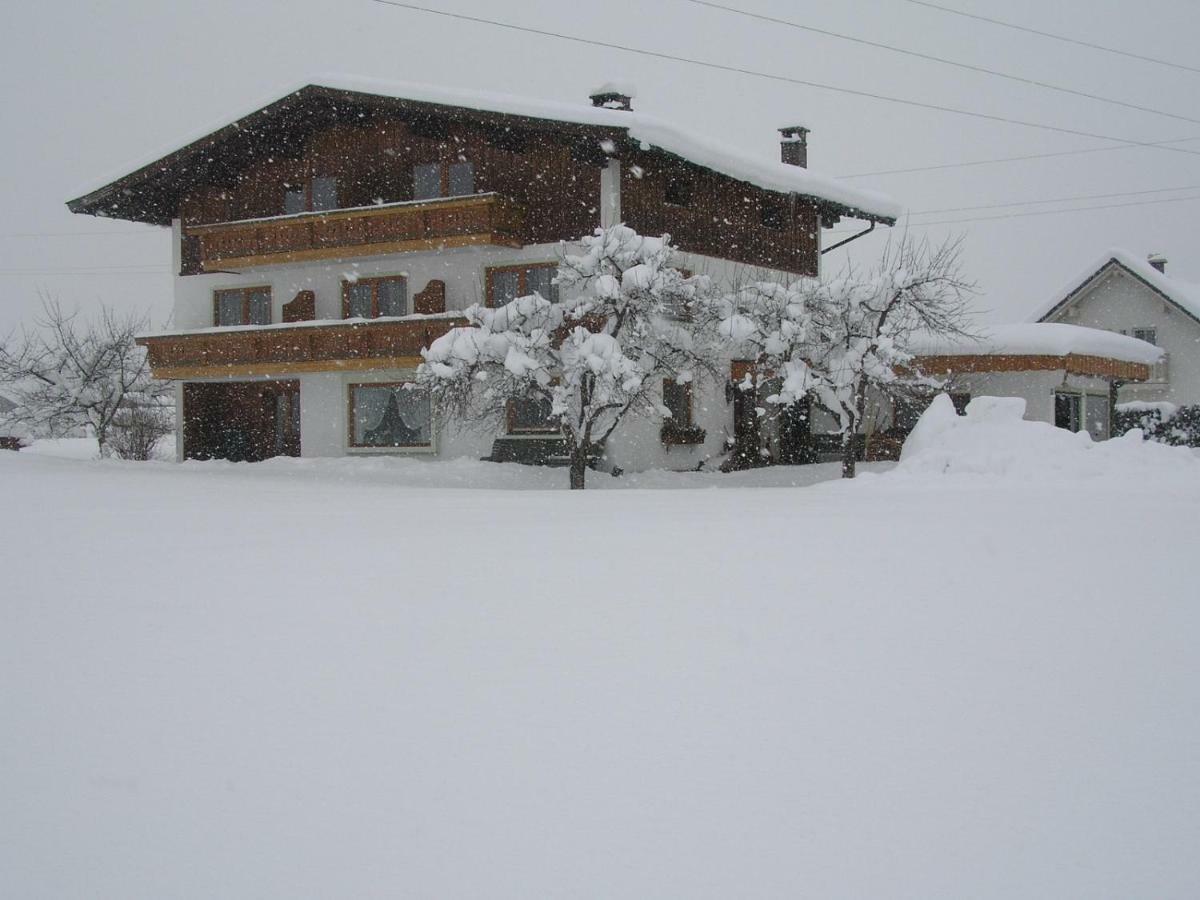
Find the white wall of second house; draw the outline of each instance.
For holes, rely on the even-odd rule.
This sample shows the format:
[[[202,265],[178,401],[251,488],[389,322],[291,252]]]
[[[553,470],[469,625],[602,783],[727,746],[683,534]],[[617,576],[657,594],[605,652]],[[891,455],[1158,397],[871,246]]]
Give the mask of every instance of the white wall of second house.
[[[1157,345],[1169,353],[1167,381],[1125,385],[1120,392],[1120,400],[1168,401],[1181,405],[1200,403],[1200,323],[1122,269],[1113,266],[1068,305],[1048,320],[1132,334],[1136,328],[1155,328]]]

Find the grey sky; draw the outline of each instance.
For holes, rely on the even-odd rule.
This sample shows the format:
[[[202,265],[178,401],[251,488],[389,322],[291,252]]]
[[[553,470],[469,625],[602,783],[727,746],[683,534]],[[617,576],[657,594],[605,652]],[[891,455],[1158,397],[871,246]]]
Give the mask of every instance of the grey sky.
[[[809,165],[822,173],[840,175],[1105,146],[1104,141],[966,118],[451,20],[362,0],[207,0],[204,4],[116,0],[112,3],[25,4],[7,9],[0,91],[5,139],[0,147],[4,221],[0,235],[0,333],[33,316],[40,288],[83,308],[101,299],[119,306],[150,307],[160,323],[170,311],[169,241],[161,230],[70,215],[63,202],[145,158],[321,72],[338,72],[583,102],[590,87],[618,77],[638,85],[636,107],[766,158],[778,155],[776,128],[799,120],[811,127]],[[1200,152],[1200,126],[1021,85],[671,0],[576,5],[548,0],[427,0],[433,7],[810,80],[1135,140],[1156,141],[1197,136],[1182,147]],[[927,9],[901,0],[846,0],[840,3],[724,0],[728,5],[1198,118],[1200,75],[1109,55]],[[1022,316],[1112,245],[1167,254],[1172,275],[1200,282],[1194,218],[1200,210],[1199,190],[1095,200],[1094,205],[1171,201],[1082,212],[1018,217],[914,229],[935,239],[962,232],[968,275],[979,282],[987,318],[1006,321]],[[854,184],[883,191],[916,211],[1200,185],[1200,155],[1128,147],[1101,153],[854,179]],[[1191,65],[1200,35],[1200,8],[1194,0],[938,0],[947,6]],[[1055,209],[1049,204],[912,217],[912,221],[962,219]],[[874,236],[855,244],[857,261],[875,257],[884,239]],[[825,263],[838,267],[846,257],[837,251]]]

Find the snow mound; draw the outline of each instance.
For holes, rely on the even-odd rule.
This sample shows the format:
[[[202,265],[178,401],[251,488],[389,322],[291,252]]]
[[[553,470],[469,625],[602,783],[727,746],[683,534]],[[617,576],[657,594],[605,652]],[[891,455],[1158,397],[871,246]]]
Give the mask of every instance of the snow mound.
[[[958,416],[948,395],[940,394],[921,417],[905,443],[896,473],[912,475],[972,475],[1021,480],[1077,480],[1099,478],[1118,480],[1142,480],[1162,475],[1200,476],[1200,461],[1185,448],[1171,447],[1143,440],[1142,432],[1136,429],[1121,437],[1095,443],[1086,432],[1073,433],[1042,422],[1024,420],[1025,402],[1022,398],[977,397],[968,404],[965,415]]]

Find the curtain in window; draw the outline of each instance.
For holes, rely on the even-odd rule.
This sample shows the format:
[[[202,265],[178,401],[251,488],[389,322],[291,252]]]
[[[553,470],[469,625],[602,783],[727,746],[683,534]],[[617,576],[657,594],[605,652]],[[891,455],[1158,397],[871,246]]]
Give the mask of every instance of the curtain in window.
[[[379,316],[403,316],[407,314],[407,308],[406,283],[404,279],[397,278],[384,280],[376,283]]]
[[[492,273],[492,306],[499,307],[505,305],[518,297],[520,275],[519,271],[496,271]]]
[[[289,215],[301,213],[306,210],[306,197],[304,188],[293,188],[286,191],[284,199],[284,213]]]
[[[1094,440],[1106,440],[1109,436],[1109,402],[1107,397],[1089,394],[1086,398],[1085,411],[1086,426],[1089,433]]]
[[[527,294],[539,294],[544,298],[551,301],[556,301],[558,296],[557,286],[551,283],[556,273],[556,267],[550,266],[542,266],[526,270]]]
[[[413,179],[414,185],[413,200],[423,200],[437,198],[441,193],[441,168],[439,163],[415,165],[413,169]]]
[[[347,318],[370,318],[372,314],[372,288],[370,283],[354,283],[347,286]]]
[[[428,392],[401,386],[378,386],[359,386],[354,388],[353,402],[354,416],[354,445],[359,446],[376,447],[399,446],[428,446],[431,442],[431,412]]]
[[[469,195],[474,193],[474,172],[472,163],[464,161],[449,165],[449,196],[455,196]]]
[[[315,177],[312,182],[312,208],[317,211],[338,209],[337,180],[333,177]]]
[[[269,288],[249,292],[249,324],[260,325],[271,324],[271,296]]]
[[[218,326],[243,325],[242,317],[243,313],[243,299],[241,291],[224,291],[218,293]]]

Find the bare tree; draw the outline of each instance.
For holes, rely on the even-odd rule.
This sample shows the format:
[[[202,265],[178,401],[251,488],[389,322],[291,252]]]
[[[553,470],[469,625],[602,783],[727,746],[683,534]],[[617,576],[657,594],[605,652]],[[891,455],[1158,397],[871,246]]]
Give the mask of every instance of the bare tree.
[[[134,337],[146,326],[146,316],[134,314],[120,315],[103,305],[94,319],[82,322],[77,312],[67,314],[56,300],[43,296],[42,313],[35,330],[22,330],[20,337],[10,336],[0,346],[0,380],[18,406],[8,416],[35,431],[58,437],[82,427],[90,427],[97,440],[101,457],[111,453],[110,441],[123,413],[129,411],[131,401],[157,404],[170,388],[152,379],[144,349],[137,345]]]
[[[418,379],[430,389],[435,409],[445,416],[495,430],[513,404],[536,403],[565,440],[571,489],[583,489],[589,462],[627,414],[670,415],[660,400],[660,384],[665,377],[684,382],[713,374],[715,367],[690,318],[689,307],[709,284],[707,277],[688,278],[670,265],[670,239],[644,237],[625,226],[614,226],[582,239],[583,253],[564,257],[554,282],[568,298],[551,300],[538,294],[518,298],[499,308],[474,306],[465,311],[472,327],[454,329],[426,350]]]
[[[757,364],[740,387],[748,391],[771,379],[780,377],[782,386],[767,402],[788,406],[809,397],[839,423],[843,477],[852,478],[856,472],[856,436],[865,421],[869,392],[891,395],[933,382],[908,366],[914,356],[909,349],[917,336],[969,336],[968,302],[975,287],[961,276],[960,242],[955,239],[937,247],[905,238],[887,247],[878,265],[865,274],[849,267],[834,279],[801,279],[793,283],[759,282],[743,287],[708,308],[720,335],[740,346]]]

